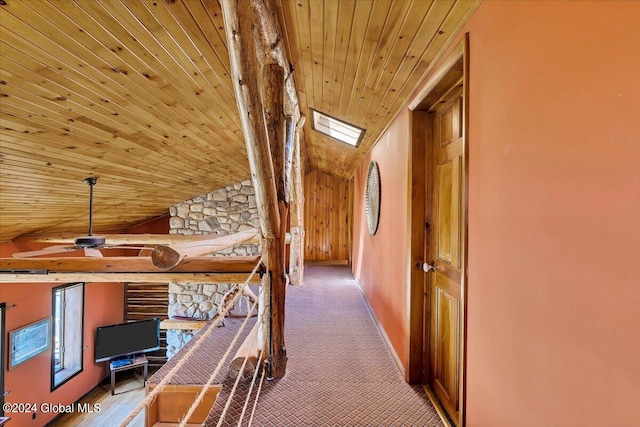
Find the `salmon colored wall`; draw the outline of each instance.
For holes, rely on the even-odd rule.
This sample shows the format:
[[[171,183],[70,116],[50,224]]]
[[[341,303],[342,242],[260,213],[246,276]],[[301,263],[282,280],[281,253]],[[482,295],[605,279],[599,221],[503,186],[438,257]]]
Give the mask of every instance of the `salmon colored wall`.
[[[169,234],[170,226],[169,224],[170,216],[169,214],[138,224],[127,229],[124,233],[131,234]]]
[[[39,406],[44,403],[67,405],[76,401],[82,396],[92,389],[108,375],[109,371],[104,363],[94,364],[94,335],[96,327],[122,322],[124,301],[123,285],[116,283],[86,283],[85,289],[84,334],[84,345],[89,347],[84,351],[83,371],[53,392],[50,392],[51,354],[50,350],[18,366],[11,371],[7,371],[7,355],[2,355],[2,365],[5,370],[5,390],[11,392],[4,400],[10,403],[35,403]],[[5,302],[7,306],[17,305],[6,311],[6,339],[9,346],[7,332],[52,315],[52,289],[61,284],[0,284],[0,302]],[[56,413],[44,413],[39,411],[34,421],[29,414],[9,414],[12,418],[11,425],[36,427],[43,426],[57,415]],[[12,243],[0,243],[0,257],[10,257],[12,253],[18,250],[39,249],[22,243],[19,248]]]
[[[400,114],[393,126],[381,138],[357,170],[354,179],[354,255],[353,268],[354,274],[361,286],[368,301],[391,343],[399,359],[405,364],[406,353],[405,346],[407,327],[405,319],[407,314],[405,281],[407,258],[407,200],[408,160],[409,116],[406,111]],[[364,205],[364,192],[368,167],[370,160],[376,161],[379,167],[381,186],[381,204],[379,228],[375,236],[368,235]]]
[[[640,415],[640,269],[640,33],[640,1],[576,2],[484,1],[463,30],[470,33],[469,203],[467,427],[637,425]],[[356,174],[356,186],[355,273],[387,331],[401,340],[393,344],[399,355],[406,344],[389,318],[401,315],[404,309],[382,305],[389,292],[405,293],[406,284],[404,252],[396,254],[391,265],[361,225],[364,162]],[[391,162],[384,157],[396,150],[406,153],[408,123],[403,112],[371,153],[383,166]],[[406,191],[405,171],[399,170],[400,176],[392,187],[383,171],[383,196]],[[406,204],[399,205],[394,216],[383,214],[381,227],[397,227],[393,222],[401,215],[406,215]],[[406,135],[391,147],[382,147],[391,134]],[[392,239],[384,244],[397,245]]]

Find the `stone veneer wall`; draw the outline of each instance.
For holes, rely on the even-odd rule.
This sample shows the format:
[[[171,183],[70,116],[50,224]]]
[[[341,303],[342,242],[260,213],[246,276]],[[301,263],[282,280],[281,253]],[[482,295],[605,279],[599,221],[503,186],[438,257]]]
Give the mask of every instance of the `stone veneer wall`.
[[[188,200],[170,207],[170,233],[187,235],[204,234],[225,235],[251,228],[260,228],[254,190],[250,181],[248,180]],[[170,283],[169,288],[169,318],[178,316],[206,320],[213,318],[217,313],[218,304],[222,297],[230,288],[230,284],[182,284]],[[171,358],[177,351],[193,337],[194,331],[167,330],[167,357]],[[256,255],[260,252],[257,244],[242,245],[216,253],[214,256],[241,256]]]

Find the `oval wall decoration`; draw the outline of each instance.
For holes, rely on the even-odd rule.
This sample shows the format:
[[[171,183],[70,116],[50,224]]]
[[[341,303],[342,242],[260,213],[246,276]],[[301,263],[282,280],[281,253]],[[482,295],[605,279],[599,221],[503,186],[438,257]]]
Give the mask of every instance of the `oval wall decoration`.
[[[377,163],[372,160],[369,165],[367,175],[365,201],[366,215],[368,231],[371,236],[375,235],[378,229],[379,223],[380,213],[381,191],[379,169]]]

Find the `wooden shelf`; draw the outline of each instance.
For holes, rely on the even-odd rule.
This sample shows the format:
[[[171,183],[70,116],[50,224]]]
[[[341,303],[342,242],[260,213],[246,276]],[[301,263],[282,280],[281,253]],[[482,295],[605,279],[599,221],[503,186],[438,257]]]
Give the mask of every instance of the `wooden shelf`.
[[[206,320],[191,320],[171,319],[167,319],[160,322],[160,329],[183,330],[199,330],[206,325],[210,321]]]

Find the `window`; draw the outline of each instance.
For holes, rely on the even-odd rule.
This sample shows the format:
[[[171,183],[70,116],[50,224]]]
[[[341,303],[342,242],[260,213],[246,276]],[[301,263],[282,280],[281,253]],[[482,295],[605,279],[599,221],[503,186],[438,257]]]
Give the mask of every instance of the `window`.
[[[312,109],[310,109],[312,114],[312,128],[317,131],[354,147],[358,146],[364,135],[365,129],[360,128]]]
[[[53,327],[52,375],[52,391],[82,371],[83,367],[82,361],[83,357],[83,327],[84,295],[84,283],[78,283],[55,288],[52,295]]]

